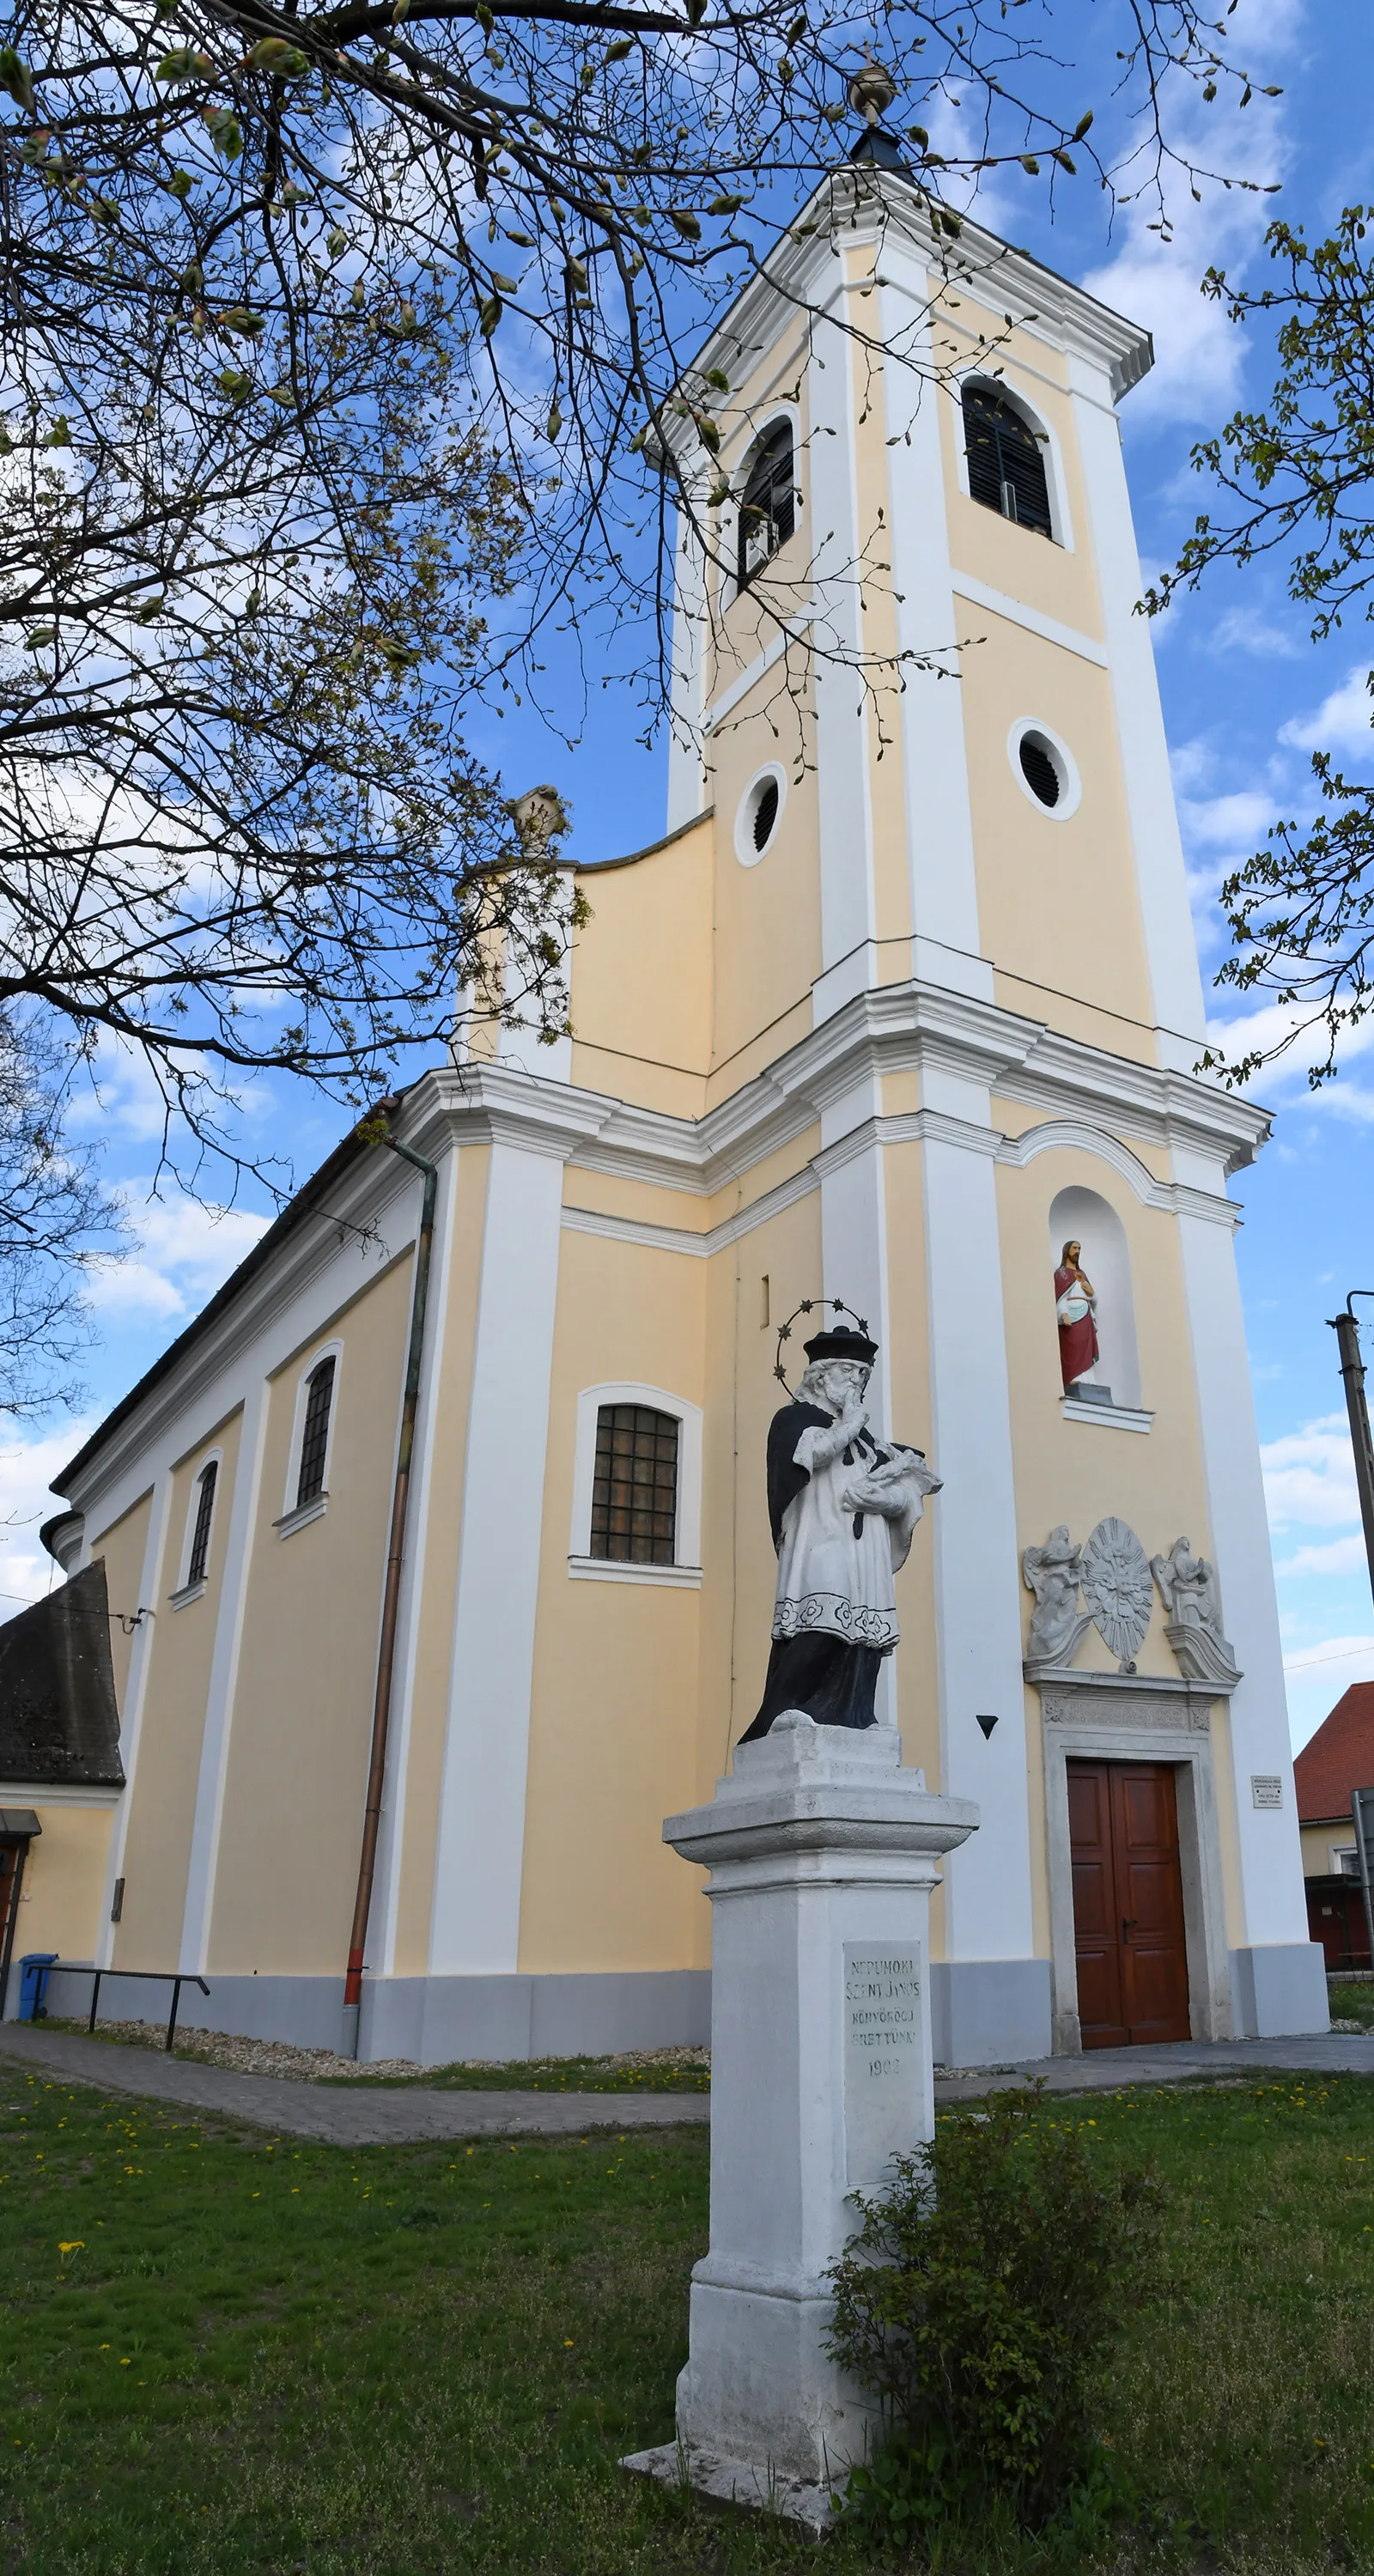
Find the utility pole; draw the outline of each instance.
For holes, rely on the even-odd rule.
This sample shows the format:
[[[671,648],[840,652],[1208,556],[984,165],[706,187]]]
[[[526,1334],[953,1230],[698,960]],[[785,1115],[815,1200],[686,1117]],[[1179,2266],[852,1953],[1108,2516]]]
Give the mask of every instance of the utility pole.
[[[1337,1333],[1341,1372],[1345,1389],[1356,1476],[1372,1593],[1374,1589],[1374,1448],[1364,1387],[1366,1371],[1360,1355],[1359,1330],[1352,1306],[1356,1297],[1374,1298],[1374,1291],[1351,1291],[1344,1310],[1336,1318],[1328,1320]]]

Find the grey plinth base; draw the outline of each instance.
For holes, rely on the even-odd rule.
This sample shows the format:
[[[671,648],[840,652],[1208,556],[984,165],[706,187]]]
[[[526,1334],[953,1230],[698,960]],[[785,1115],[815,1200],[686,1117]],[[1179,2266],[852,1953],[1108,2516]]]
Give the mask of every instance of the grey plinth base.
[[[618,2464],[631,2473],[649,2476],[679,2492],[686,2488],[713,2501],[774,2514],[800,2525],[816,2539],[829,2532],[836,2518],[831,2489],[701,2449],[690,2451],[677,2441],[626,2456]]]
[[[852,1733],[785,1711],[764,1740],[737,1748],[734,1771],[707,1805],[666,1820],[663,1835],[683,1857],[708,1867],[713,1929],[710,2249],[692,2274],[688,2360],[677,2387],[677,2444],[693,2486],[774,2507],[797,2519],[866,2455],[878,2424],[874,2403],[848,2379],[828,2347],[834,2300],[829,2273],[857,2226],[855,2189],[881,2189],[895,2153],[909,2152],[933,2134],[928,1914],[940,1860],[977,1826],[976,1807],[927,1793],[922,1774],[903,1768],[896,1729]],[[723,2486],[697,2479],[695,2462],[716,2462]]]

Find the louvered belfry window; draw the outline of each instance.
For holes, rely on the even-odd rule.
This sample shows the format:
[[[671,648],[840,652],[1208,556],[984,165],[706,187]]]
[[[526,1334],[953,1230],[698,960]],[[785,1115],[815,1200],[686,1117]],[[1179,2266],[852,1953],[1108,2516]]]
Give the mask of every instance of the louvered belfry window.
[[[1010,405],[981,385],[967,386],[962,397],[970,496],[1017,523],[1047,536],[1053,536],[1042,442]]]
[[[196,1514],[187,1574],[187,1586],[203,1582],[206,1576],[217,1479],[217,1462],[212,1461],[202,1472],[198,1482]]]
[[[760,445],[749,468],[739,509],[737,579],[742,591],[794,532],[796,503],[792,426],[785,420],[774,425]]]
[[[334,1357],[330,1356],[319,1364],[309,1379],[301,1448],[296,1505],[297,1509],[318,1497],[324,1489],[324,1476],[336,1365]]]
[[[675,1560],[679,1426],[677,1417],[631,1402],[601,1406],[598,1413],[590,1540],[591,1557],[645,1564],[671,1565]]]

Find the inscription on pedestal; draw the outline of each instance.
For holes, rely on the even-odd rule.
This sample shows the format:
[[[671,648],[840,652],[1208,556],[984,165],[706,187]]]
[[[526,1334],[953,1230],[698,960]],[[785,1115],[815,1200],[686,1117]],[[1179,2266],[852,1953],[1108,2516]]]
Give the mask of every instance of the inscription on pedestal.
[[[882,2180],[893,2152],[910,2152],[920,2140],[923,2103],[922,1959],[920,1946],[845,1945],[843,1952],[844,1993],[844,2096],[847,2184],[873,2186]]]

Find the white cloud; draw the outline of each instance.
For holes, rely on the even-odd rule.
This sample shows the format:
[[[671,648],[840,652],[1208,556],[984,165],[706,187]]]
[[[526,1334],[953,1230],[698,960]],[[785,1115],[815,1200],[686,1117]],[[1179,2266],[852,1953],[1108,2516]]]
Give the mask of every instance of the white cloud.
[[[1276,1563],[1275,1570],[1277,1576],[1343,1576],[1364,1570],[1367,1561],[1364,1538],[1362,1532],[1328,1542],[1301,1546],[1291,1558]]]
[[[1265,618],[1262,612],[1238,607],[1226,611],[1212,630],[1213,649],[1245,652],[1260,656],[1294,658],[1300,653],[1306,638],[1297,632],[1296,626],[1282,627]]]
[[[1294,1525],[1334,1528],[1359,1524],[1359,1506],[1348,1425],[1344,1414],[1332,1414],[1309,1422],[1299,1431],[1262,1445],[1261,1458],[1271,1530],[1279,1531]]]
[[[24,1603],[41,1598],[63,1577],[38,1540],[39,1526],[65,1507],[50,1489],[50,1480],[76,1453],[97,1423],[94,1417],[63,1422],[57,1429],[0,1438],[0,1619],[15,1616]]]
[[[1332,1664],[1360,1661],[1368,1665],[1370,1671],[1348,1678],[1374,1678],[1374,1635],[1348,1635],[1328,1639],[1285,1657],[1284,1668],[1286,1675],[1295,1676]],[[1338,1692],[1348,1686],[1346,1678],[1337,1683]]]
[[[1371,724],[1374,720],[1374,699],[1371,695],[1369,664],[1353,664],[1345,679],[1311,715],[1295,718],[1281,726],[1279,739],[1288,746],[1299,749],[1346,753],[1374,761],[1374,742],[1371,738]]]
[[[1243,845],[1248,855],[1260,844],[1276,810],[1269,795],[1252,790],[1244,790],[1203,799],[1179,798],[1180,821],[1185,840],[1229,851]]]
[[[257,1243],[271,1220],[258,1212],[205,1205],[176,1193],[155,1199],[150,1181],[123,1184],[119,1194],[126,1205],[133,1248],[125,1261],[99,1261],[91,1265],[89,1299],[99,1313],[124,1317],[143,1314],[151,1321],[165,1322],[193,1314]]]
[[[1156,365],[1130,397],[1129,420],[1164,419],[1213,425],[1220,412],[1238,401],[1248,349],[1246,333],[1228,320],[1225,304],[1202,296],[1201,279],[1210,265],[1222,266],[1234,282],[1259,244],[1274,207],[1265,195],[1200,181],[1201,203],[1194,203],[1185,180],[1178,176],[1166,187],[1173,232],[1168,240],[1150,228],[1157,211],[1148,191],[1125,210],[1125,239],[1118,253],[1082,281],[1090,293],[1153,332]],[[1262,188],[1281,179],[1288,151],[1284,100],[1266,100],[1257,93],[1302,22],[1302,0],[1264,0],[1227,21],[1227,51],[1244,46],[1246,67],[1258,90],[1245,113],[1229,108],[1227,93],[1209,111],[1182,79],[1165,79],[1164,121],[1177,148],[1192,152],[1203,167],[1237,173]]]

